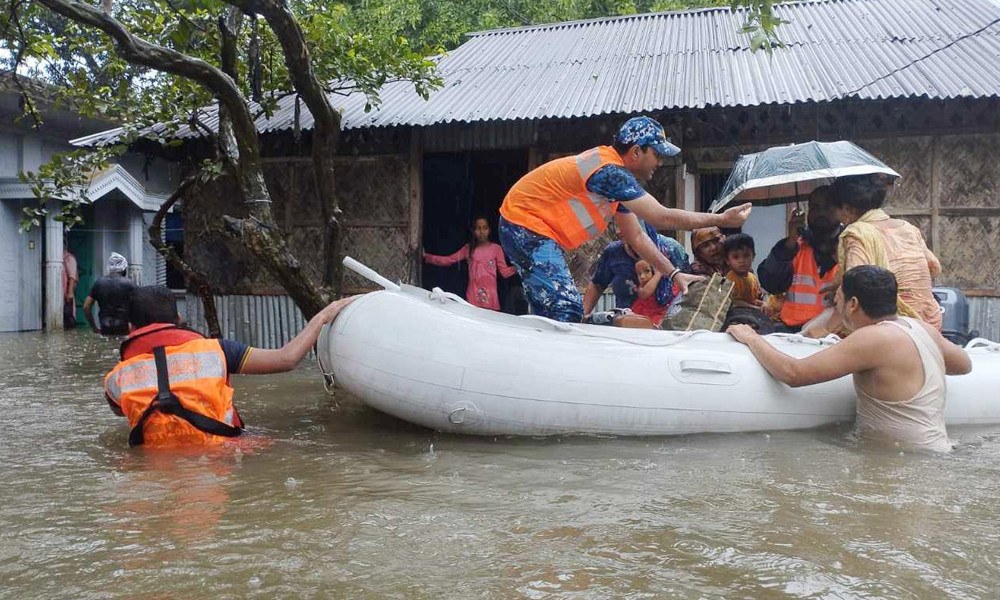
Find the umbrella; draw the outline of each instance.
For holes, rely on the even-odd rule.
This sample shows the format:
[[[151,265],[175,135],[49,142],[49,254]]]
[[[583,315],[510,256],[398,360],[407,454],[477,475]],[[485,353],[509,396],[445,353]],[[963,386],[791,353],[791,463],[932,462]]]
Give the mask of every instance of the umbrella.
[[[801,195],[809,193],[817,187],[831,184],[837,177],[881,173],[897,178],[901,176],[881,161],[851,142],[841,141],[824,143],[812,141],[802,144],[770,148],[762,152],[740,156],[737,161],[719,196],[710,207],[709,212],[718,212],[733,202],[750,202],[763,206],[793,202]]]

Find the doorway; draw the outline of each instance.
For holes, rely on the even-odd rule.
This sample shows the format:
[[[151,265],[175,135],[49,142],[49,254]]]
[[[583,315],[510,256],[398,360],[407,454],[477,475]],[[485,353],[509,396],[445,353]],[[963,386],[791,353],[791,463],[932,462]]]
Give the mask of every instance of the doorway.
[[[491,241],[498,242],[497,230],[499,217],[499,209],[508,190],[526,173],[528,164],[528,149],[426,154],[424,158],[423,189],[423,244],[425,252],[448,256],[470,242],[472,218],[480,216],[486,217],[490,223]],[[449,267],[440,267],[424,264],[422,271],[423,286],[428,289],[436,287],[465,297],[468,274],[467,262],[463,260]],[[498,277],[498,294],[503,305],[511,286],[518,282],[516,275],[508,280]]]
[[[78,274],[79,279],[74,293],[76,308],[76,322],[78,326],[88,326],[83,309],[83,304],[94,282],[101,274],[101,269],[99,263],[95,258],[94,224],[95,214],[93,204],[80,207],[83,223],[69,230],[68,237],[68,251],[76,257]]]

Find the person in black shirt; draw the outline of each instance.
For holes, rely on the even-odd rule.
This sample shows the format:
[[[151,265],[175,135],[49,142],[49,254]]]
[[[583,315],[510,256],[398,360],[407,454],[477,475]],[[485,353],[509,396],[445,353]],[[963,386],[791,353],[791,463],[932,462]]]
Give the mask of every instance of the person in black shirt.
[[[133,291],[136,287],[133,282],[126,278],[128,263],[124,256],[114,252],[109,257],[107,265],[108,275],[95,281],[83,305],[84,315],[94,332],[106,335],[125,335],[129,333],[128,316],[129,300]],[[99,318],[100,328],[95,321],[92,308],[95,301],[99,304]]]
[[[843,227],[833,216],[828,203],[829,186],[822,186],[810,193],[807,213],[794,212],[788,224],[790,235],[776,244],[767,257],[759,266],[757,273],[761,286],[772,295],[787,294],[780,313],[782,324],[778,330],[784,332],[798,332],[807,321],[819,315],[825,307],[822,297],[823,289],[836,278],[838,237]],[[795,290],[791,289],[797,280],[799,284]],[[807,300],[797,299],[796,294]]]

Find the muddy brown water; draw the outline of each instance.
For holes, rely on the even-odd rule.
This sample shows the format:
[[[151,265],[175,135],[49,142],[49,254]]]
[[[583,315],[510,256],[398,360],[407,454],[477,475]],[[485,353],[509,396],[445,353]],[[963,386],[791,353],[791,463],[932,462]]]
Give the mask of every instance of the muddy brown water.
[[[685,599],[778,598],[999,598],[1000,590],[1000,428],[952,430],[960,449],[948,456],[930,456],[859,445],[844,426],[811,431],[635,439],[575,437],[544,439],[481,438],[443,435],[411,426],[363,407],[349,397],[328,398],[311,363],[283,376],[235,377],[238,404],[253,433],[236,449],[208,454],[161,454],[127,450],[125,421],[112,415],[102,397],[101,376],[115,361],[115,343],[82,331],[61,335],[0,333],[0,598],[681,598]]]

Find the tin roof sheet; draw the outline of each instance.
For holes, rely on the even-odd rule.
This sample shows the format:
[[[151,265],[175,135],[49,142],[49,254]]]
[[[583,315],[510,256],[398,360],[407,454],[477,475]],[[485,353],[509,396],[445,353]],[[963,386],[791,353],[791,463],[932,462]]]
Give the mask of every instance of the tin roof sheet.
[[[721,8],[646,14],[480,32],[437,61],[444,84],[425,101],[408,82],[388,83],[380,92],[381,104],[366,113],[364,95],[331,96],[332,104],[342,111],[344,128],[435,125],[440,123],[576,117],[661,110],[831,101],[852,96],[863,99],[988,97],[1000,95],[1000,3],[994,0],[820,0],[774,5],[775,14],[789,22],[778,29],[785,46],[771,54],[750,51],[748,35],[738,33],[744,13]],[[275,113],[256,122],[262,133],[294,127],[295,95],[282,99]],[[74,141],[82,145],[106,142],[114,137],[114,130]],[[313,123],[307,108],[300,104],[300,128],[309,130]],[[206,124],[214,127],[216,116],[210,108]],[[192,137],[198,135],[184,127],[177,136]]]

